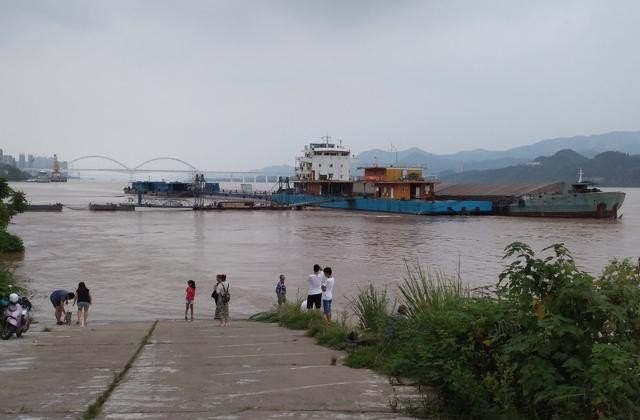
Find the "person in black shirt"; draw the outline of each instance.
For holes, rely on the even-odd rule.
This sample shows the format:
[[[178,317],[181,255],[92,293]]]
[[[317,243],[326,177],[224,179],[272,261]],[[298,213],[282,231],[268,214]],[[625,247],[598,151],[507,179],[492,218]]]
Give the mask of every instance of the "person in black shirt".
[[[86,286],[84,282],[80,282],[77,289],[74,300],[73,305],[77,305],[78,309],[77,316],[77,320],[76,324],[82,324],[82,326],[85,326],[87,322],[89,308],[92,302],[92,298],[89,290]],[[81,311],[83,314],[81,319]]]

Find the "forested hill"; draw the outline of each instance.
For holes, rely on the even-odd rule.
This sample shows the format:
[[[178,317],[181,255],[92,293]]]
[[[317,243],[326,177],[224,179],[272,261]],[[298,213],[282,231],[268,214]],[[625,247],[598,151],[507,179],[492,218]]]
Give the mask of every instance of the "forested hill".
[[[633,155],[617,152],[604,152],[590,159],[571,150],[562,150],[551,156],[547,157],[539,157],[530,163],[497,169],[470,171],[455,173],[450,171],[440,174],[440,179],[445,182],[466,183],[507,183],[549,181],[564,181],[569,183],[576,182],[580,168],[584,169],[585,179],[596,182],[599,186],[632,187],[640,187],[640,155]]]
[[[416,147],[396,152],[385,151],[377,149],[364,151],[358,155],[358,163],[362,165],[375,163],[382,165],[387,164],[425,166],[431,174],[438,174],[447,171],[453,171],[463,169],[480,171],[500,168],[527,163],[538,156],[549,156],[562,150],[571,149],[589,158],[608,151],[615,151],[632,154],[640,154],[640,131],[627,132],[617,131],[603,134],[552,139],[540,141],[530,145],[522,146],[500,151],[494,151],[481,149],[464,151],[452,154],[441,155],[430,153]]]
[[[7,164],[2,163],[0,166],[0,177],[5,179],[8,181],[23,181],[29,178],[29,175],[15,167]]]

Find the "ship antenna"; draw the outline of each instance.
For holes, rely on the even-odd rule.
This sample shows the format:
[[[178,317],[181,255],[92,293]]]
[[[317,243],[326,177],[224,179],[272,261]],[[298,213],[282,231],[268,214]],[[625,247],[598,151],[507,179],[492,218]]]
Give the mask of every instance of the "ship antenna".
[[[579,170],[579,176],[578,183],[583,183],[583,170],[581,167]]]
[[[398,152],[397,148],[392,144],[394,143],[390,143],[390,152],[395,152],[395,165],[398,166]]]

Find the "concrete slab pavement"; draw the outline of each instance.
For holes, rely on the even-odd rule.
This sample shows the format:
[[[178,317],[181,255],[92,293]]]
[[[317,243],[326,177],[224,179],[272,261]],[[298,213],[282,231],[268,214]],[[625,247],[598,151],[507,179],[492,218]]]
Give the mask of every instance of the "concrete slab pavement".
[[[71,326],[53,326],[51,332],[35,332],[44,327],[37,323],[22,339],[15,338],[0,342],[0,374],[3,379],[0,394],[0,418],[15,419],[75,419],[109,386],[115,373],[121,371],[153,323],[148,321],[139,323],[115,324],[81,327]]]
[[[230,327],[220,328],[212,320],[192,322],[163,320],[157,324],[150,339],[104,405],[100,419],[359,419],[363,420],[407,418],[392,411],[389,403],[394,397],[394,391],[386,379],[367,370],[354,370],[341,365],[340,360],[345,354],[317,345],[302,331],[293,331],[270,324],[236,321]],[[53,327],[53,332],[41,333],[29,332],[24,339],[14,339],[0,343],[0,373],[13,380],[4,383],[0,395],[0,418],[27,420],[40,419],[76,419],[109,387],[116,373],[121,372],[152,326],[152,322],[118,323],[85,327]]]
[[[355,370],[332,362],[342,357],[343,353],[318,346],[302,331],[292,331],[270,324],[237,321],[227,328],[217,327],[212,321],[174,322],[163,321],[158,324],[152,338],[130,370],[123,382],[110,397],[104,408],[103,419],[363,419],[389,419],[402,417],[390,409],[389,401],[392,397],[393,390],[386,379],[366,370]]]

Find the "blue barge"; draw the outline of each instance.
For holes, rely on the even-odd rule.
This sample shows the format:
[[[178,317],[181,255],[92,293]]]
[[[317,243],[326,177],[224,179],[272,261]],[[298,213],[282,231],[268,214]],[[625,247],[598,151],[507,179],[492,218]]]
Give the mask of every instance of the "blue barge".
[[[322,196],[303,194],[275,193],[270,197],[274,202],[295,207],[314,206],[325,208],[348,210],[397,213],[421,215],[487,215],[492,214],[492,201],[464,200],[445,200],[439,201],[383,199],[376,198],[356,197]]]

